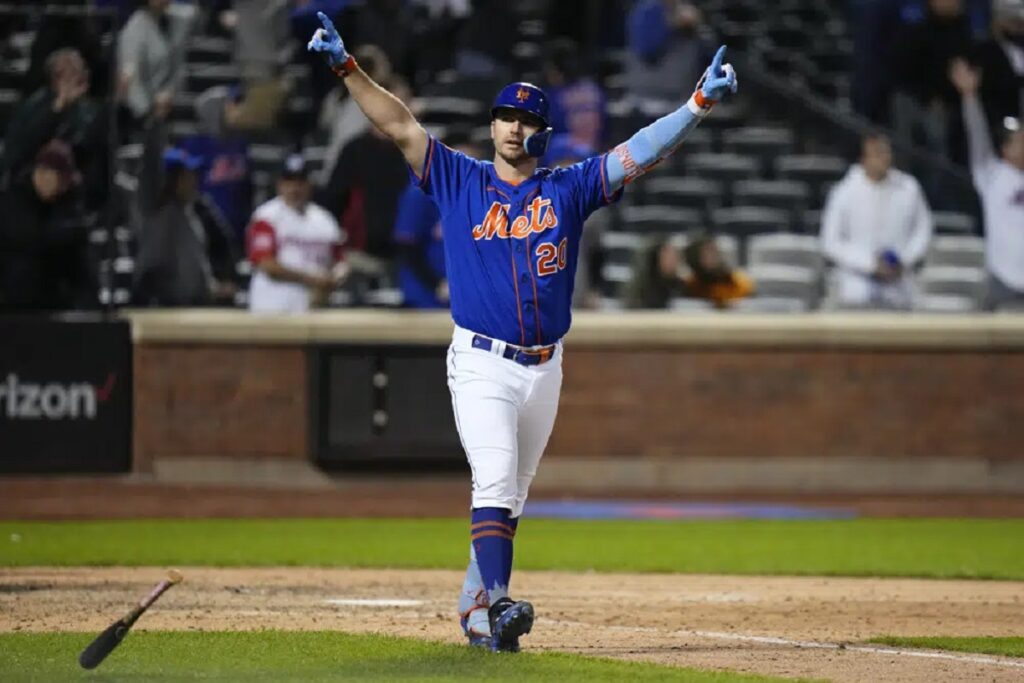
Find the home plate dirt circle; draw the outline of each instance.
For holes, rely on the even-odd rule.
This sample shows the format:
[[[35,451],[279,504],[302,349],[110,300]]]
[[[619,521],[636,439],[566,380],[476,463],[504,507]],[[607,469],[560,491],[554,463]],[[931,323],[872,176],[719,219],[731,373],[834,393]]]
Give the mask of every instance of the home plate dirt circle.
[[[886,680],[925,683],[1024,680],[1024,659],[897,649],[864,644],[867,639],[882,635],[1019,636],[1024,603],[1024,582],[679,575],[645,575],[516,571],[514,595],[532,599],[539,615],[533,631],[523,642],[525,650],[569,652],[673,665],[850,682]],[[303,568],[220,569],[182,568],[186,581],[162,598],[134,627],[140,630],[239,630],[270,629],[372,632],[462,643],[455,609],[463,572],[443,570],[358,570]],[[165,574],[161,568],[39,568],[0,569],[0,631],[100,630]]]

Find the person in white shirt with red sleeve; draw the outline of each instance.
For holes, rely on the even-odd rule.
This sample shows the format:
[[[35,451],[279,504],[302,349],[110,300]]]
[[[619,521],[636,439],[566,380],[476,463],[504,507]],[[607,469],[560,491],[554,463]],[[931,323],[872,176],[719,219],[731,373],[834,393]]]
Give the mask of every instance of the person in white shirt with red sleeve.
[[[348,268],[341,258],[341,247],[344,241],[344,233],[334,217],[324,208],[310,201],[312,189],[304,159],[301,155],[293,154],[288,157],[277,183],[277,196],[256,208],[247,231],[247,253],[254,268],[249,293],[249,309],[254,312],[279,313],[299,313],[325,304],[330,293],[347,278]]]
[[[822,217],[821,246],[825,257],[834,264],[831,298],[839,308],[866,308],[909,309],[913,307],[916,291],[912,268],[925,257],[933,230],[933,219],[922,190],[915,178],[892,167],[892,152],[888,137],[870,132],[862,138],[860,163],[853,165],[846,175],[830,192]]]
[[[986,263],[989,273],[988,308],[1024,310],[1024,127],[1019,119],[1009,119],[1001,136],[1001,159],[994,149],[983,109],[977,94],[983,76],[962,60],[957,60],[951,65],[950,78],[962,97],[963,118],[968,139],[970,170],[975,187],[980,197],[985,221]]]

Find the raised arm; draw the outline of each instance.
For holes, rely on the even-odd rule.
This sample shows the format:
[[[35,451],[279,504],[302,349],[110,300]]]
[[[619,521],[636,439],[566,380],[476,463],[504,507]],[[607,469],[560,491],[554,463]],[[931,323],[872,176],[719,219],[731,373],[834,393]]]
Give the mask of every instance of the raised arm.
[[[428,146],[428,135],[409,110],[400,100],[375,82],[360,68],[353,57],[348,54],[332,21],[322,12],[317,13],[324,27],[315,32],[307,47],[309,51],[318,52],[324,55],[330,68],[343,79],[350,94],[369,120],[398,146],[409,165],[417,172],[423,167]]]
[[[995,169],[998,159],[991,140],[987,122],[978,95],[981,77],[980,72],[971,68],[963,59],[956,59],[951,65],[949,74],[952,82],[961,95],[962,101],[962,111],[968,144],[970,170],[975,184],[980,191],[987,185],[991,172]]]
[[[677,149],[686,137],[711,110],[714,104],[727,94],[736,92],[738,84],[734,68],[729,64],[723,64],[726,48],[723,44],[717,51],[711,65],[705,72],[691,97],[682,107],[650,124],[636,133],[627,141],[619,145],[607,157],[607,176],[613,192],[643,174]]]

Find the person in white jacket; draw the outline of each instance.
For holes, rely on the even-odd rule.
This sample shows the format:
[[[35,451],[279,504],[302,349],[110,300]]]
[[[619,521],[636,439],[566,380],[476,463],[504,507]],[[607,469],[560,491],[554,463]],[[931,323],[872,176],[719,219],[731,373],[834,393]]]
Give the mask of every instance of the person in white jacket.
[[[986,261],[989,277],[988,305],[990,309],[1024,310],[1024,129],[1019,120],[1008,120],[1001,135],[1000,155],[997,156],[978,94],[982,74],[962,60],[956,60],[951,67],[950,78],[962,97],[963,116],[968,139],[970,168],[973,181],[982,203],[985,222],[985,238]]]
[[[873,308],[908,309],[913,307],[916,293],[913,269],[926,255],[933,230],[932,215],[918,181],[913,177],[892,167],[892,152],[888,137],[870,132],[862,140],[860,162],[852,166],[844,177],[830,192],[823,214],[821,233],[821,248],[826,258],[834,264],[831,299],[839,308]]]

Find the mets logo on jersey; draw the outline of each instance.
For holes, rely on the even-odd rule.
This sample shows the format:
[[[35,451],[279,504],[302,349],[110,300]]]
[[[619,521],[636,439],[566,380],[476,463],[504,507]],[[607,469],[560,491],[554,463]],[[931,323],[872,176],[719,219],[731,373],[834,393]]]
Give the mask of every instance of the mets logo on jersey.
[[[558,218],[550,199],[537,197],[529,204],[527,213],[516,218],[509,228],[508,212],[511,208],[511,204],[502,204],[496,201],[492,203],[481,224],[474,226],[472,234],[474,240],[490,240],[496,237],[500,239],[523,239],[534,233],[540,233],[555,227],[559,224]]]

